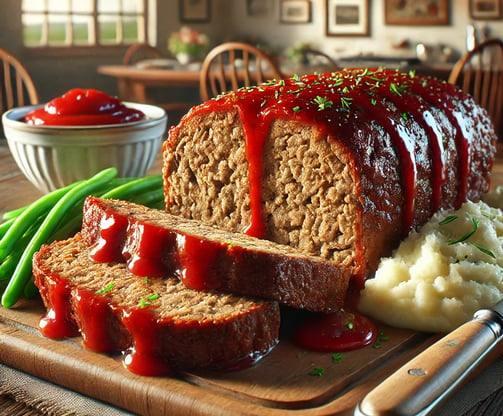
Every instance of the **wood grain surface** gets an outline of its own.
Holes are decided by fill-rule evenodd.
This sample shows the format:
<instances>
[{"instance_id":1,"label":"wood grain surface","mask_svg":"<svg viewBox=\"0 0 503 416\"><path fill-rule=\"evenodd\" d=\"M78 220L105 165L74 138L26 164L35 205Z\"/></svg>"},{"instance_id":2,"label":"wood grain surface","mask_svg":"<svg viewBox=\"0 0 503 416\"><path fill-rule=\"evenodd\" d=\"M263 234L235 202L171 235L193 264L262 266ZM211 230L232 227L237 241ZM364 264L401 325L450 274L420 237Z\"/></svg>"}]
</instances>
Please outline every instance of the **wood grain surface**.
<instances>
[{"instance_id":1,"label":"wood grain surface","mask_svg":"<svg viewBox=\"0 0 503 416\"><path fill-rule=\"evenodd\" d=\"M333 361L331 354L310 352L299 348L290 342L290 325L283 326L280 344L255 367L235 372L217 372L205 371L189 372L173 377L142 377L131 373L123 367L120 356L109 356L84 350L79 339L53 340L42 337L38 330L38 322L45 310L39 299L23 301L11 309L0 308L0 362L80 393L142 415L151 416L170 414L211 415L232 415L238 413L252 415L279 415L298 414L307 415L352 414L356 404L369 391L402 365L440 337L380 325L380 329L390 340L381 344L379 349L374 345L355 351L343 353L342 361ZM39 197L40 193L24 179L13 162L5 145L0 145L0 212L21 206ZM495 182L503 183L503 165L496 165ZM314 367L325 368L324 376L313 376L309 374ZM161 163L158 159L151 172L159 172Z\"/></svg>"}]
</instances>

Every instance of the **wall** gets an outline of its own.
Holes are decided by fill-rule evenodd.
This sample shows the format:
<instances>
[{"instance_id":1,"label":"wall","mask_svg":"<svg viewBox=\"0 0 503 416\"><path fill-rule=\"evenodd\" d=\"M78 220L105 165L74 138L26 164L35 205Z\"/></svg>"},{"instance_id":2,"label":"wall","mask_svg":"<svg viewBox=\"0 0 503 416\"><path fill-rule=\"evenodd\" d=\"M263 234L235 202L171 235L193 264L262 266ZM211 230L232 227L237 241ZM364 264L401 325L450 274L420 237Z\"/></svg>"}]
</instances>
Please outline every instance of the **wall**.
<instances>
[{"instance_id":1,"label":"wall","mask_svg":"<svg viewBox=\"0 0 503 416\"><path fill-rule=\"evenodd\" d=\"M447 26L420 26L416 27L384 25L384 0L370 0L370 8L371 32L369 37L325 37L325 0L312 0L312 22L304 24L279 24L279 0L267 0L270 9L265 17L248 17L246 10L246 0L212 0L211 23L193 24L191 26L208 34L213 43L234 39L242 39L254 42L267 43L272 50L279 51L301 41L309 42L330 54L335 56L365 53L394 53L393 46L406 39L413 45L418 42L434 44L440 41L461 51L465 51L465 29L470 20L468 13L468 0L451 0L452 9L451 24ZM119 50L112 53L95 55L51 56L43 56L32 54L21 45L20 0L3 0L0 18L0 45L21 58L32 75L44 101L62 93L73 87L97 88L113 94L117 93L116 83L112 78L97 74L96 67L101 64L115 64L121 62L123 50ZM160 49L165 49L167 36L180 27L178 5L178 0L150 0L157 3L158 14L157 18L158 36L156 41ZM493 34L498 37L503 37L503 20L488 22Z\"/></svg>"}]
</instances>

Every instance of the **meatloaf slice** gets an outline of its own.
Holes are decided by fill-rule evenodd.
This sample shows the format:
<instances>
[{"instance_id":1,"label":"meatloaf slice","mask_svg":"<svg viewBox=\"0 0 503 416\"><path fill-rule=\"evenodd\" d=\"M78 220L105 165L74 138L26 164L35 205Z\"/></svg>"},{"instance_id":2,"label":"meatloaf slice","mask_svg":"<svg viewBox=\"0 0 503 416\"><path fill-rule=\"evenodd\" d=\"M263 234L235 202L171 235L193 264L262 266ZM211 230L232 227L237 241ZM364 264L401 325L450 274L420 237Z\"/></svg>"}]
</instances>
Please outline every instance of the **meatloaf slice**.
<instances>
[{"instance_id":1,"label":"meatloaf slice","mask_svg":"<svg viewBox=\"0 0 503 416\"><path fill-rule=\"evenodd\" d=\"M81 333L85 347L102 352L125 352L125 365L134 372L149 375L165 374L171 368L215 367L232 365L244 360L251 362L267 353L278 341L280 317L278 303L187 289L177 278L139 278L127 271L124 263L97 263L90 260L88 247L78 233L75 237L43 246L33 259L34 278L48 312L41 322L41 330L45 335L55 338L76 335L76 328Z\"/></svg>"},{"instance_id":2,"label":"meatloaf slice","mask_svg":"<svg viewBox=\"0 0 503 416\"><path fill-rule=\"evenodd\" d=\"M187 219L126 201L88 197L84 205L82 236L90 248L91 257L96 261L127 261L127 268L134 274L151 277L177 275L186 286L198 290L215 290L273 300L292 307L326 312L343 307L350 276L337 265L320 257L307 255L295 248L256 238L240 233L233 233L204 225L199 221Z\"/></svg>"}]
</instances>

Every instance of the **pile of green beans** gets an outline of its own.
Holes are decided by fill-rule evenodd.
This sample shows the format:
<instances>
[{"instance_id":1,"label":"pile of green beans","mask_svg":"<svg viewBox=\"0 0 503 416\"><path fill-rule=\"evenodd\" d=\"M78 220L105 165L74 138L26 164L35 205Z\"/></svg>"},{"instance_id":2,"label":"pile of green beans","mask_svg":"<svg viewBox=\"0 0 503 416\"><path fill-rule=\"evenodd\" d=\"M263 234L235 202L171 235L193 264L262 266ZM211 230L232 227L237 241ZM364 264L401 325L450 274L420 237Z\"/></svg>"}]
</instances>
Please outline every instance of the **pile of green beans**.
<instances>
[{"instance_id":1,"label":"pile of green beans","mask_svg":"<svg viewBox=\"0 0 503 416\"><path fill-rule=\"evenodd\" d=\"M87 180L80 181L47 194L27 206L3 213L3 221L0 225L0 280L1 306L9 308L14 306L22 296L29 298L39 293L33 282L32 269L32 258L42 245L53 241L67 238L79 230L81 225L83 205L85 198L90 195L106 198L123 199L156 208L162 208L164 198L161 175L153 175L140 178L117 178L117 168L110 168L102 170Z\"/></svg>"}]
</instances>

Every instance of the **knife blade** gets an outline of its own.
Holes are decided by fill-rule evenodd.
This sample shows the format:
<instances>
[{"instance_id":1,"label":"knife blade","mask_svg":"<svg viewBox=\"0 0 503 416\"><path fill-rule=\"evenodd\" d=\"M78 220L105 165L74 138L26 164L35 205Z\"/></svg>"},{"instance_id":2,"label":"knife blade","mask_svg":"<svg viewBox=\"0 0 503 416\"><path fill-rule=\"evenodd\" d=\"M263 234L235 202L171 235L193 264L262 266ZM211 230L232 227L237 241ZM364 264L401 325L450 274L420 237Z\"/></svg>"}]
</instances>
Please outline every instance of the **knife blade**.
<instances>
[{"instance_id":1,"label":"knife blade","mask_svg":"<svg viewBox=\"0 0 503 416\"><path fill-rule=\"evenodd\" d=\"M470 373L503 341L503 299L491 309L482 309L476 312L471 320L445 336L400 368L365 396L357 405L354 412L354 416L380 416L384 415L409 416L424 416L436 407L465 380Z\"/></svg>"}]
</instances>

